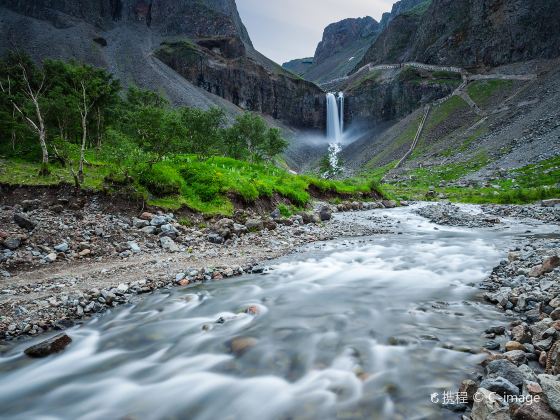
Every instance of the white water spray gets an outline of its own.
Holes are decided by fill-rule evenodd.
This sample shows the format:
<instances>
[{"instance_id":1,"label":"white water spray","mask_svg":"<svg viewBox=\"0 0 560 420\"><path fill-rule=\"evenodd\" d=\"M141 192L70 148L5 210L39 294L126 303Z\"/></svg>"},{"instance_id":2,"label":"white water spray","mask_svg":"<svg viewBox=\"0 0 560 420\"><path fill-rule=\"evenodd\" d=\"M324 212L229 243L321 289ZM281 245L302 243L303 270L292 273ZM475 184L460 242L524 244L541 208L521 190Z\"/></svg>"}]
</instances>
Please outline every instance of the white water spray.
<instances>
[{"instance_id":1,"label":"white water spray","mask_svg":"<svg viewBox=\"0 0 560 420\"><path fill-rule=\"evenodd\" d=\"M327 93L326 97L327 103L327 138L329 141L329 146L328 153L331 170L331 174L337 174L342 171L338 156L342 149L340 144L342 139L344 127L344 96L342 92L340 92L336 95L333 93Z\"/></svg>"}]
</instances>

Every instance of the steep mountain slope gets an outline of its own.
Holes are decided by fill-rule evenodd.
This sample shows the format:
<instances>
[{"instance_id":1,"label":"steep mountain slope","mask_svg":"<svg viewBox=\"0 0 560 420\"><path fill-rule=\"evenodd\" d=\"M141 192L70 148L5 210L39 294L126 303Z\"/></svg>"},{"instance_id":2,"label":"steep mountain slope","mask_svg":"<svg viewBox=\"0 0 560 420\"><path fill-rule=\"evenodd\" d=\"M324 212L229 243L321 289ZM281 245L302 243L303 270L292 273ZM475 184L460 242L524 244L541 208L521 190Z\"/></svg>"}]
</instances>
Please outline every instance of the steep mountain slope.
<instances>
[{"instance_id":1,"label":"steep mountain slope","mask_svg":"<svg viewBox=\"0 0 560 420\"><path fill-rule=\"evenodd\" d=\"M347 19L332 24L326 27L321 41L317 47L314 57L293 60L283 64L283 67L309 80L321 84L347 75L363 57L374 41L378 37L391 21L401 14L413 9L419 5L429 3L430 0L401 0L394 4L391 12L385 13L380 23L370 17Z\"/></svg>"},{"instance_id":2,"label":"steep mountain slope","mask_svg":"<svg viewBox=\"0 0 560 420\"><path fill-rule=\"evenodd\" d=\"M125 83L162 91L175 103L200 107L221 106L233 115L243 109L265 113L293 125L314 128L322 127L324 118L321 89L294 76L255 51L246 30L239 17L234 0L104 0L82 3L69 0L40 0L32 2L21 0L0 0L0 54L10 49L21 48L38 61L47 58L75 59L107 68ZM199 60L185 62L181 54L185 51L177 50L178 57L173 57L172 45L191 45ZM249 81L259 87L262 97L255 99L253 92L245 90L233 94L232 87ZM183 76L192 76L188 80L172 70L179 70ZM204 76L213 72L212 80L207 80ZM277 111L288 109L294 113ZM289 96L277 92L290 92ZM265 94L267 98L266 104L262 99ZM174 64L182 67L173 69ZM166 65L161 59L166 57Z\"/></svg>"},{"instance_id":3,"label":"steep mountain slope","mask_svg":"<svg viewBox=\"0 0 560 420\"><path fill-rule=\"evenodd\" d=\"M560 22L557 18L560 12L560 2L545 0L475 0L471 1L433 0L424 13L417 13L422 11L422 5L403 14L391 21L382 35L378 38L355 68L356 70L368 63L381 63L415 61L433 64L454 65L470 68L492 67L504 64L540 58L551 58L560 54Z\"/></svg>"}]
</instances>

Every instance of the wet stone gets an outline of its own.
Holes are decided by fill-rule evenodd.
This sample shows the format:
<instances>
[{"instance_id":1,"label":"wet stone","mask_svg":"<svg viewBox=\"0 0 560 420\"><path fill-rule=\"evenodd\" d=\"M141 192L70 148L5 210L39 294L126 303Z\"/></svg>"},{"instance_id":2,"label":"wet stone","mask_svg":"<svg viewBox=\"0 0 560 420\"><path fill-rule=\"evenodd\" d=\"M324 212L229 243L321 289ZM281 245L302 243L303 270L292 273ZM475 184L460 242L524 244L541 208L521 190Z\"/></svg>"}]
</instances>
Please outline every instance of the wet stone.
<instances>
[{"instance_id":1,"label":"wet stone","mask_svg":"<svg viewBox=\"0 0 560 420\"><path fill-rule=\"evenodd\" d=\"M30 357L35 358L39 358L46 357L52 354L60 352L66 348L70 344L72 340L67 334L59 334L40 343L30 347L23 352Z\"/></svg>"}]
</instances>

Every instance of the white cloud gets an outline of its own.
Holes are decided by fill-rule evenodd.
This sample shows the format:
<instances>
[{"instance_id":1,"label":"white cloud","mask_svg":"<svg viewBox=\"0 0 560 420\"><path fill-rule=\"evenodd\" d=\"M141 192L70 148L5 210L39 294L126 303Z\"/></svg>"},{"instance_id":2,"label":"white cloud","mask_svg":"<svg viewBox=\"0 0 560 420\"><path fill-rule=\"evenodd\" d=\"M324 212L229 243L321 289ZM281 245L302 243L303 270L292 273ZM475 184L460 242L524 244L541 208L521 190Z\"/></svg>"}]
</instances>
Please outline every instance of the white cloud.
<instances>
[{"instance_id":1,"label":"white cloud","mask_svg":"<svg viewBox=\"0 0 560 420\"><path fill-rule=\"evenodd\" d=\"M383 12L391 10L392 4L395 0L251 0L237 0L238 8L242 19L248 30L254 45L261 52L270 58L280 63L296 58L308 57L313 55L317 44L320 40L324 29L328 24L347 18L369 16L379 20Z\"/></svg>"}]
</instances>

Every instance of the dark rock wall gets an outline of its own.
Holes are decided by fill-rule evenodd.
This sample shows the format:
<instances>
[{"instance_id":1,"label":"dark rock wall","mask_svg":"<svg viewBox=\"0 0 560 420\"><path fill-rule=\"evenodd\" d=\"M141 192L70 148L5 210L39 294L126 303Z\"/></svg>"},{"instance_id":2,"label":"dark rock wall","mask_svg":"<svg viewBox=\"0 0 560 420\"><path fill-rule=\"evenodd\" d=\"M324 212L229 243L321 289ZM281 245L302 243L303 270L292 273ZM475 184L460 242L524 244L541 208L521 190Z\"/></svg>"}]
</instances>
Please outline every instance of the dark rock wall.
<instances>
[{"instance_id":1,"label":"dark rock wall","mask_svg":"<svg viewBox=\"0 0 560 420\"><path fill-rule=\"evenodd\" d=\"M165 44L156 54L158 58L194 84L233 103L243 109L268 114L293 126L322 129L325 123L325 104L324 93L317 87L311 83L283 72L272 73L237 50L237 56L231 54L234 48L225 49L216 47L217 41L212 44L207 40L202 40L196 45L183 42ZM231 44L236 42L223 40L224 44ZM206 48L210 45L211 49Z\"/></svg>"},{"instance_id":2,"label":"dark rock wall","mask_svg":"<svg viewBox=\"0 0 560 420\"><path fill-rule=\"evenodd\" d=\"M516 62L560 56L560 1L542 0L433 0L426 13L422 15L404 13L393 19L371 47L355 70L367 63L372 62L376 64L409 61L418 61L432 64L453 65L468 68L492 67Z\"/></svg>"},{"instance_id":3,"label":"dark rock wall","mask_svg":"<svg viewBox=\"0 0 560 420\"><path fill-rule=\"evenodd\" d=\"M137 22L145 24L163 35L184 35L198 37L218 35L225 36L238 36L245 42L251 45L250 38L238 14L234 0L104 0L92 1L70 0L0 0L0 5L27 16L49 21L54 25L61 28L69 27L79 23L75 20L84 21L101 29L110 29L120 22Z\"/></svg>"},{"instance_id":4,"label":"dark rock wall","mask_svg":"<svg viewBox=\"0 0 560 420\"><path fill-rule=\"evenodd\" d=\"M397 120L411 113L419 107L449 95L454 89L454 85L427 82L419 83L412 81L402 81L397 78L390 81L380 83L373 81L364 83L357 88L345 92L345 119L349 124L354 123L361 126L372 127L383 123Z\"/></svg>"}]
</instances>

